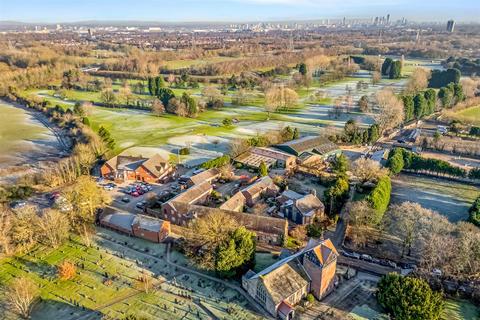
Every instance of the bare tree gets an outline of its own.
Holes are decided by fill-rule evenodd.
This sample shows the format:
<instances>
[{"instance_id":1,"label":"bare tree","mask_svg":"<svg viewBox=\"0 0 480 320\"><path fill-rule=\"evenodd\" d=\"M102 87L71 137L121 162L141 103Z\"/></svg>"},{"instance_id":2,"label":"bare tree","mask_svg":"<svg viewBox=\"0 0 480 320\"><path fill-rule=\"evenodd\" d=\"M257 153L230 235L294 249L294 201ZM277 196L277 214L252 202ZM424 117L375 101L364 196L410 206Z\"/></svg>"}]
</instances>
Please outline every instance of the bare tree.
<instances>
[{"instance_id":1,"label":"bare tree","mask_svg":"<svg viewBox=\"0 0 480 320\"><path fill-rule=\"evenodd\" d=\"M10 212L5 208L0 208L0 258L2 254L8 255L12 252L13 248L11 241L11 233L13 224L12 223L12 216Z\"/></svg>"},{"instance_id":2,"label":"bare tree","mask_svg":"<svg viewBox=\"0 0 480 320\"><path fill-rule=\"evenodd\" d=\"M63 214L58 211L54 210L45 210L41 218L37 220L37 227L39 235L39 241L44 244L51 247L56 248L61 244L67 239L70 228L69 222L67 217Z\"/></svg>"},{"instance_id":3,"label":"bare tree","mask_svg":"<svg viewBox=\"0 0 480 320\"><path fill-rule=\"evenodd\" d=\"M349 237L353 244L357 247L364 247L368 241L368 240L372 240L373 235L375 218L375 213L367 201L355 201L348 207L349 217Z\"/></svg>"},{"instance_id":4,"label":"bare tree","mask_svg":"<svg viewBox=\"0 0 480 320\"><path fill-rule=\"evenodd\" d=\"M276 111L280 109L288 109L289 107L293 107L297 104L298 100L298 94L294 90L287 88L283 86L276 86L276 87L269 88L265 94L265 110L268 115L268 120L270 117L270 113Z\"/></svg>"},{"instance_id":5,"label":"bare tree","mask_svg":"<svg viewBox=\"0 0 480 320\"><path fill-rule=\"evenodd\" d=\"M152 102L151 109L153 114L157 116L160 116L165 113L165 108L162 102L157 98L155 98Z\"/></svg>"},{"instance_id":6,"label":"bare tree","mask_svg":"<svg viewBox=\"0 0 480 320\"><path fill-rule=\"evenodd\" d=\"M352 163L351 170L352 174L358 178L363 183L370 181L377 181L382 177L388 174L388 169L384 168L377 162L373 160L364 158L359 158Z\"/></svg>"},{"instance_id":7,"label":"bare tree","mask_svg":"<svg viewBox=\"0 0 480 320\"><path fill-rule=\"evenodd\" d=\"M376 121L380 128L381 132L395 128L399 126L403 122L404 118L404 113L403 104L401 101L394 93L391 89L381 89L376 95L377 102L379 109L379 111L376 116Z\"/></svg>"},{"instance_id":8,"label":"bare tree","mask_svg":"<svg viewBox=\"0 0 480 320\"><path fill-rule=\"evenodd\" d=\"M38 288L33 281L25 277L20 277L22 278L17 278L12 281L7 288L5 295L8 303L12 310L23 318L26 319L30 318L31 312L34 305L39 296L39 292Z\"/></svg>"},{"instance_id":9,"label":"bare tree","mask_svg":"<svg viewBox=\"0 0 480 320\"><path fill-rule=\"evenodd\" d=\"M411 94L416 93L425 89L428 87L428 83L430 76L430 71L424 68L416 68L411 75L407 83L405 91Z\"/></svg>"},{"instance_id":10,"label":"bare tree","mask_svg":"<svg viewBox=\"0 0 480 320\"><path fill-rule=\"evenodd\" d=\"M372 71L371 81L372 85L376 85L377 84L381 81L382 77L380 72L378 71L374 71L373 73Z\"/></svg>"},{"instance_id":11,"label":"bare tree","mask_svg":"<svg viewBox=\"0 0 480 320\"><path fill-rule=\"evenodd\" d=\"M461 80L461 82L465 96L468 98L472 98L475 97L475 96L478 91L480 87L480 79L466 78Z\"/></svg>"}]
</instances>

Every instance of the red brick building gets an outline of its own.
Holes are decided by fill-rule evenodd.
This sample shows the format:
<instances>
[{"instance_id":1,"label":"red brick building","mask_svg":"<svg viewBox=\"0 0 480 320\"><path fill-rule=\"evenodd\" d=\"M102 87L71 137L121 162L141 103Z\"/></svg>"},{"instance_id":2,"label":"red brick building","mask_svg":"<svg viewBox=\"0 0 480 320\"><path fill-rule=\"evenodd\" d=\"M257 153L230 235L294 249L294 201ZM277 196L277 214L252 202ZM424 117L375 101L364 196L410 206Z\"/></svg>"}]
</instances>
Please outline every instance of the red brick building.
<instances>
[{"instance_id":1,"label":"red brick building","mask_svg":"<svg viewBox=\"0 0 480 320\"><path fill-rule=\"evenodd\" d=\"M165 240L171 234L170 222L143 215L138 215L125 212L107 210L100 219L100 224L105 227L128 235L159 243Z\"/></svg>"},{"instance_id":2,"label":"red brick building","mask_svg":"<svg viewBox=\"0 0 480 320\"><path fill-rule=\"evenodd\" d=\"M167 160L158 154L156 154L150 158L127 156L120 155L112 158L101 167L101 173L102 177L116 181L135 180L154 183L163 181L169 178L174 169L170 165Z\"/></svg>"}]
</instances>

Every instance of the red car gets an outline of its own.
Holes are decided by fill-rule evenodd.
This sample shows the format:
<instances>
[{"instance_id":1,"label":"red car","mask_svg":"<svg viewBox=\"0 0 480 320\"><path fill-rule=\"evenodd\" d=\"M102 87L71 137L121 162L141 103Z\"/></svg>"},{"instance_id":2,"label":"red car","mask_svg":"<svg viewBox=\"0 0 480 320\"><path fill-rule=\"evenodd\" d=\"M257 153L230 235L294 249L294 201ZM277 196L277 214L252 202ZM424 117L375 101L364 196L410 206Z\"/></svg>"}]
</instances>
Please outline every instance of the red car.
<instances>
[{"instance_id":1,"label":"red car","mask_svg":"<svg viewBox=\"0 0 480 320\"><path fill-rule=\"evenodd\" d=\"M141 195L137 192L135 191L130 194L134 197L138 197Z\"/></svg>"}]
</instances>

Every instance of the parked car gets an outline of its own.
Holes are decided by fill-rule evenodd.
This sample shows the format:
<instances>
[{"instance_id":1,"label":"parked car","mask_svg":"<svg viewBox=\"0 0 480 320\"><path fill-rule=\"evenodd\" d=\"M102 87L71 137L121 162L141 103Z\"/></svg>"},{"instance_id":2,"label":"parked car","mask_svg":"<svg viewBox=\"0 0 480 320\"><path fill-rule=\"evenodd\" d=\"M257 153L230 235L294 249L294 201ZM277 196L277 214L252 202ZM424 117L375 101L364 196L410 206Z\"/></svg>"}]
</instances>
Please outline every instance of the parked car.
<instances>
[{"instance_id":1,"label":"parked car","mask_svg":"<svg viewBox=\"0 0 480 320\"><path fill-rule=\"evenodd\" d=\"M109 191L113 191L114 189L115 188L109 185L105 185L104 188L104 190Z\"/></svg>"},{"instance_id":2,"label":"parked car","mask_svg":"<svg viewBox=\"0 0 480 320\"><path fill-rule=\"evenodd\" d=\"M124 197L120 200L125 203L129 203L131 201L130 198L126 197Z\"/></svg>"},{"instance_id":3,"label":"parked car","mask_svg":"<svg viewBox=\"0 0 480 320\"><path fill-rule=\"evenodd\" d=\"M361 259L369 262L373 262L371 261L373 260L371 256L366 254L362 254L361 257Z\"/></svg>"},{"instance_id":4,"label":"parked car","mask_svg":"<svg viewBox=\"0 0 480 320\"><path fill-rule=\"evenodd\" d=\"M141 201L137 203L136 206L137 208L142 209L146 206L146 202L145 201Z\"/></svg>"},{"instance_id":5,"label":"parked car","mask_svg":"<svg viewBox=\"0 0 480 320\"><path fill-rule=\"evenodd\" d=\"M18 201L12 201L14 202L10 203L10 207L15 210L15 209L19 209L25 207L27 203L25 201L21 201L22 200Z\"/></svg>"},{"instance_id":6,"label":"parked car","mask_svg":"<svg viewBox=\"0 0 480 320\"><path fill-rule=\"evenodd\" d=\"M193 175L196 175L206 170L202 168L198 168L193 171Z\"/></svg>"},{"instance_id":7,"label":"parked car","mask_svg":"<svg viewBox=\"0 0 480 320\"><path fill-rule=\"evenodd\" d=\"M442 276L443 272L439 269L438 268L434 268L432 271L432 275L436 276L440 276L438 277Z\"/></svg>"},{"instance_id":8,"label":"parked car","mask_svg":"<svg viewBox=\"0 0 480 320\"><path fill-rule=\"evenodd\" d=\"M372 261L371 262L376 264L380 264L380 259L373 257L372 256Z\"/></svg>"},{"instance_id":9,"label":"parked car","mask_svg":"<svg viewBox=\"0 0 480 320\"><path fill-rule=\"evenodd\" d=\"M391 261L387 261L389 267L390 266L392 268L397 268L397 264L395 262Z\"/></svg>"},{"instance_id":10,"label":"parked car","mask_svg":"<svg viewBox=\"0 0 480 320\"><path fill-rule=\"evenodd\" d=\"M414 264L410 263L401 263L399 264L402 269L415 269L418 267Z\"/></svg>"},{"instance_id":11,"label":"parked car","mask_svg":"<svg viewBox=\"0 0 480 320\"><path fill-rule=\"evenodd\" d=\"M135 197L139 197L141 195L136 191L135 191L131 193L131 196Z\"/></svg>"},{"instance_id":12,"label":"parked car","mask_svg":"<svg viewBox=\"0 0 480 320\"><path fill-rule=\"evenodd\" d=\"M60 196L60 193L58 192L53 192L47 195L47 196L50 201L53 201Z\"/></svg>"}]
</instances>

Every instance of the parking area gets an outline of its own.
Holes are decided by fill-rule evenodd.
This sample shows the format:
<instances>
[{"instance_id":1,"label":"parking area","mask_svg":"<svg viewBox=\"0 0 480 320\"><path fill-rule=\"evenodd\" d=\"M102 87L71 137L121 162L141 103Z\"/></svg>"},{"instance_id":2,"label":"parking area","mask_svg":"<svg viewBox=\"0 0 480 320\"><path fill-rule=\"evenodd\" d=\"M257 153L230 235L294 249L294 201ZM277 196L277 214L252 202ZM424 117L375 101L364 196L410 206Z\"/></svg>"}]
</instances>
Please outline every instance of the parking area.
<instances>
[{"instance_id":1,"label":"parking area","mask_svg":"<svg viewBox=\"0 0 480 320\"><path fill-rule=\"evenodd\" d=\"M109 181L97 182L101 186L108 192L112 200L111 206L132 213L139 213L143 212L143 206L140 204L146 204L149 199L160 194L165 190L169 190L171 185L175 182L165 183L167 184L144 183L132 181L126 181L122 183L113 183Z\"/></svg>"}]
</instances>

